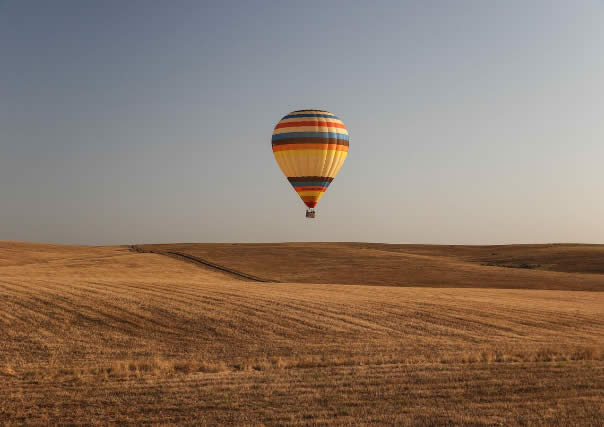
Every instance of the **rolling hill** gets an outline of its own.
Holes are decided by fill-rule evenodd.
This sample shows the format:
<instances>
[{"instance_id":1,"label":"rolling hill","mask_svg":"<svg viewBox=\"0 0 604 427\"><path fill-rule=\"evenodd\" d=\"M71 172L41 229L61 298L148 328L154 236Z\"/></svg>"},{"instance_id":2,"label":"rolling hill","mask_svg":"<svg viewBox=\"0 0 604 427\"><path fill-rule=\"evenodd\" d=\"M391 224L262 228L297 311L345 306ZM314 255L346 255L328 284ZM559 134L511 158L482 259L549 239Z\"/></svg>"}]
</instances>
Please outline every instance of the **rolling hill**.
<instances>
[{"instance_id":1,"label":"rolling hill","mask_svg":"<svg viewBox=\"0 0 604 427\"><path fill-rule=\"evenodd\" d=\"M604 291L604 245L514 245L492 246L418 245L396 245L357 243L279 243L275 244L177 244L137 245L141 250L160 252L175 252L190 255L240 271L265 278L283 282L327 283L392 286L510 288L525 289L589 290Z\"/></svg>"},{"instance_id":2,"label":"rolling hill","mask_svg":"<svg viewBox=\"0 0 604 427\"><path fill-rule=\"evenodd\" d=\"M277 280L281 283L245 280L230 273L157 253L139 253L126 246L92 247L0 242L0 423L127 424L153 423L254 424L388 423L393 424L567 424L598 425L604 405L604 293L598 292L603 282L597 268L596 247L593 262L581 255L585 273L562 255L523 247L506 252L509 248L390 247L361 244L195 245L139 246L146 251L185 252L246 273ZM504 262L541 264L544 270L480 265Z\"/></svg>"}]
</instances>

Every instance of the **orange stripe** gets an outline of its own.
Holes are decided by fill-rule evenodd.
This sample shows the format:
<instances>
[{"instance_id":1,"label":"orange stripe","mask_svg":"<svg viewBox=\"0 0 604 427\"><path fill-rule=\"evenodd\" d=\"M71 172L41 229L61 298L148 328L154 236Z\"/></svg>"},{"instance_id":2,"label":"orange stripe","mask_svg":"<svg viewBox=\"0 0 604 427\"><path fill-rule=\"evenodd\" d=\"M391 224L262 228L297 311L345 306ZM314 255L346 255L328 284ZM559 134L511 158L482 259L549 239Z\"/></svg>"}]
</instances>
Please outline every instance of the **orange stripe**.
<instances>
[{"instance_id":1,"label":"orange stripe","mask_svg":"<svg viewBox=\"0 0 604 427\"><path fill-rule=\"evenodd\" d=\"M345 125L341 123L330 122L324 121L316 120L314 121L298 121L294 122L278 123L275 128L276 129L291 127L316 126L321 127L329 127L346 129Z\"/></svg>"},{"instance_id":2,"label":"orange stripe","mask_svg":"<svg viewBox=\"0 0 604 427\"><path fill-rule=\"evenodd\" d=\"M284 144L282 145L276 145L272 146L274 152L280 151L295 150L300 150L304 149L309 150L332 150L348 152L348 146L336 144Z\"/></svg>"}]
</instances>

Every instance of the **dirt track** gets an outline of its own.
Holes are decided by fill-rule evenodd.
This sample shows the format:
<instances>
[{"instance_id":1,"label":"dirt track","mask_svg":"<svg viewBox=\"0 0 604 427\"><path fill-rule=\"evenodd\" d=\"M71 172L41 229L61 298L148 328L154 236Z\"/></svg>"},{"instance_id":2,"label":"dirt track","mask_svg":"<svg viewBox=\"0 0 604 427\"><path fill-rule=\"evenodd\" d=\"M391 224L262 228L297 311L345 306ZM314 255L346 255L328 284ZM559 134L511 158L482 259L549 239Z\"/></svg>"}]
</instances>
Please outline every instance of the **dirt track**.
<instances>
[{"instance_id":1,"label":"dirt track","mask_svg":"<svg viewBox=\"0 0 604 427\"><path fill-rule=\"evenodd\" d=\"M241 272L203 259L189 254L179 252L155 250L151 250L145 249L137 245L131 245L130 248L134 251L140 253L152 253L169 256L178 259L193 263L201 267L210 268L214 270L224 272L237 279L261 282L275 282L277 281L262 278Z\"/></svg>"}]
</instances>

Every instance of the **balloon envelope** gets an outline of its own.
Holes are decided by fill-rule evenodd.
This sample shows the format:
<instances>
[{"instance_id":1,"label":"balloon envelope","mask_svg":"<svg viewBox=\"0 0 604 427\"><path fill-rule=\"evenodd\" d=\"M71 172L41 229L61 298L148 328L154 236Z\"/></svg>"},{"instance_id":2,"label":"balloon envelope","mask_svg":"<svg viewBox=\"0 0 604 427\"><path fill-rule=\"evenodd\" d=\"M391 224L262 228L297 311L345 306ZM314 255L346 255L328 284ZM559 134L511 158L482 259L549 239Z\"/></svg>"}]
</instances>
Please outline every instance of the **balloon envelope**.
<instances>
[{"instance_id":1,"label":"balloon envelope","mask_svg":"<svg viewBox=\"0 0 604 427\"><path fill-rule=\"evenodd\" d=\"M314 208L341 168L348 153L349 143L349 136L346 128L342 121L332 113L321 110L299 110L290 113L282 118L275 127L272 137L272 149L277 163L286 177L305 204L310 208Z\"/></svg>"}]
</instances>

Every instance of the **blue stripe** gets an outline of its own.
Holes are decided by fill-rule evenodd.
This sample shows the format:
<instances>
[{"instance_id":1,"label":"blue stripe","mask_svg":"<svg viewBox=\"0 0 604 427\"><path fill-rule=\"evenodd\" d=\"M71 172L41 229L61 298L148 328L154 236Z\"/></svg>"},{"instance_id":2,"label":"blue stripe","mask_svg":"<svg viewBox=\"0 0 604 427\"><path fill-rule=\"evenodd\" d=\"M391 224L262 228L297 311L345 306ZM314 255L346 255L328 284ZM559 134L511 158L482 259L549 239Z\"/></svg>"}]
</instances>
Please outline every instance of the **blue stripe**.
<instances>
[{"instance_id":1,"label":"blue stripe","mask_svg":"<svg viewBox=\"0 0 604 427\"><path fill-rule=\"evenodd\" d=\"M329 118L340 120L338 117L330 115L322 114L290 114L280 119L282 120L292 118L314 117L318 117Z\"/></svg>"},{"instance_id":2,"label":"blue stripe","mask_svg":"<svg viewBox=\"0 0 604 427\"><path fill-rule=\"evenodd\" d=\"M326 132L292 132L288 133L284 133L272 135L272 141L291 138L301 138L308 137L321 138L336 139L345 140L349 140L349 136L345 134Z\"/></svg>"},{"instance_id":3,"label":"blue stripe","mask_svg":"<svg viewBox=\"0 0 604 427\"><path fill-rule=\"evenodd\" d=\"M326 181L322 182L316 181L309 181L307 182L291 182L291 186L295 187L312 186L327 187L329 186L330 182Z\"/></svg>"}]
</instances>

